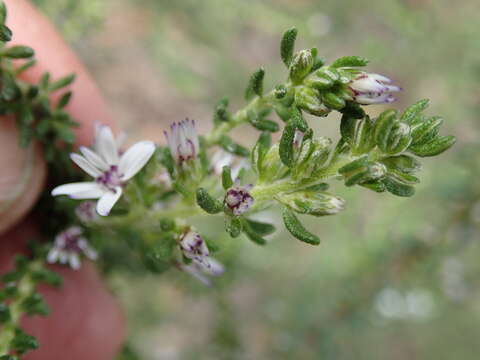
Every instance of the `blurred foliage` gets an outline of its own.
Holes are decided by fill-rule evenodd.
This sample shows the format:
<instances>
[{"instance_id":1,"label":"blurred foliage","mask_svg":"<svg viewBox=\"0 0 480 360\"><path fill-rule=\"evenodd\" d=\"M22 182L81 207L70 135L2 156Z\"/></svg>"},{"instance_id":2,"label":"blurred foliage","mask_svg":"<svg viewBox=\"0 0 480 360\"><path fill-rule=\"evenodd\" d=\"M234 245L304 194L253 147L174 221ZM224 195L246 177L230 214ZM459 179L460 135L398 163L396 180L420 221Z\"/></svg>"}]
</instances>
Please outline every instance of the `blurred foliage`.
<instances>
[{"instance_id":1,"label":"blurred foliage","mask_svg":"<svg viewBox=\"0 0 480 360\"><path fill-rule=\"evenodd\" d=\"M372 1L254 0L146 0L70 1L36 0L76 43L115 108L127 103L132 115L124 121L137 124L144 108L152 109L153 113L183 117L193 102L200 104L205 113L223 94L231 94L239 102L249 73L260 65L266 65L267 81L280 74L282 67L277 51L278 38L284 29L296 25L301 33L301 46L317 45L323 55L330 59L340 55L358 54L373 59L370 68L394 77L405 89L399 108L419 97L429 97L432 102L432 112L445 114L447 128L460 139L455 148L441 159L429 161L422 178L422 185L413 200L393 199L379 203L380 194L345 192L350 208L341 216L309 223L326 240L315 250L290 239L288 235L274 238L267 247L255 250L253 244L231 240L232 246L218 256L227 263L228 273L211 289L206 289L180 273L169 273L160 277L146 276L137 271L112 277L112 282L129 311L133 344L149 359L446 359L477 359L480 351L479 264L480 186L476 176L480 174L478 131L480 64L480 3L476 0L466 0L453 4L446 0L378 0ZM119 93L119 84L108 81L106 64L114 69L125 52L129 52L129 63L148 60L148 71L161 77L160 84L140 83L127 71L115 79L126 81L135 89L135 93ZM96 43L92 30L87 37L83 32L103 19L103 25L95 27L95 33L112 38L111 43ZM132 46L119 46L134 27L138 33ZM328 118L317 125L327 132L336 119ZM158 90L167 95L175 88L175 96L160 100ZM198 224L208 235L208 229L223 224ZM159 128L173 119L165 118L154 124Z\"/></svg>"}]
</instances>

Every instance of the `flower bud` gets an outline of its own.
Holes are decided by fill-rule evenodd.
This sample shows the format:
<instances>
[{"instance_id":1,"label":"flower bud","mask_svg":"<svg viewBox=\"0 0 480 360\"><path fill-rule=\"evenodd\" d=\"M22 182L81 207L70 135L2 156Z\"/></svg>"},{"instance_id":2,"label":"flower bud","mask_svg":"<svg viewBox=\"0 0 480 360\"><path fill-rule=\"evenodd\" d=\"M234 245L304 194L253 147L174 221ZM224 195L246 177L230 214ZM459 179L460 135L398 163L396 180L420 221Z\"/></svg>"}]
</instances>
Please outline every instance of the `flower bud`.
<instances>
[{"instance_id":1,"label":"flower bud","mask_svg":"<svg viewBox=\"0 0 480 360\"><path fill-rule=\"evenodd\" d=\"M290 79L295 83L301 83L304 78L309 74L313 66L314 62L314 58L312 54L311 50L303 50L296 53L293 58L289 67L290 71Z\"/></svg>"},{"instance_id":2,"label":"flower bud","mask_svg":"<svg viewBox=\"0 0 480 360\"><path fill-rule=\"evenodd\" d=\"M389 85L393 82L388 78L379 74L369 73L364 73L362 72L348 84L348 86L352 93L355 102L365 105L373 104L390 103L396 100L391 93L401 91L400 87L393 85Z\"/></svg>"},{"instance_id":3,"label":"flower bud","mask_svg":"<svg viewBox=\"0 0 480 360\"><path fill-rule=\"evenodd\" d=\"M320 99L320 95L317 90L309 87L302 86L296 89L295 96L295 101L297 106L309 113L316 116L326 116L331 110L325 106Z\"/></svg>"},{"instance_id":4,"label":"flower bud","mask_svg":"<svg viewBox=\"0 0 480 360\"><path fill-rule=\"evenodd\" d=\"M249 192L252 189L253 185L249 184L251 185L241 186L237 185L229 189L226 194L224 201L225 205L232 211L235 216L239 216L246 212L253 205L254 199Z\"/></svg>"},{"instance_id":5,"label":"flower bud","mask_svg":"<svg viewBox=\"0 0 480 360\"><path fill-rule=\"evenodd\" d=\"M333 215L336 214L344 209L345 203L343 199L324 192L299 191L288 194L281 194L276 196L276 199L294 211L301 214L307 214L317 216Z\"/></svg>"}]
</instances>

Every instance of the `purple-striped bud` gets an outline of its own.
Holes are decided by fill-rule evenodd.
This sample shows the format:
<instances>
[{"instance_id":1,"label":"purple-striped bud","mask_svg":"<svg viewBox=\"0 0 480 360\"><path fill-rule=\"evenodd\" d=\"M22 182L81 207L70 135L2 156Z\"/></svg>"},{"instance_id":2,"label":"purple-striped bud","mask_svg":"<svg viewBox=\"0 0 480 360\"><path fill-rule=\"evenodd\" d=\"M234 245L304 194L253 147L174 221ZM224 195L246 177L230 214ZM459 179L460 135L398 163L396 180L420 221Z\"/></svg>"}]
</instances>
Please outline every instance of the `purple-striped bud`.
<instances>
[{"instance_id":1,"label":"purple-striped bud","mask_svg":"<svg viewBox=\"0 0 480 360\"><path fill-rule=\"evenodd\" d=\"M399 87L391 84L392 80L384 76L373 73L361 73L347 85L352 92L354 101L360 104L366 105L375 104L390 103L396 100L391 93L403 90Z\"/></svg>"},{"instance_id":2,"label":"purple-striped bud","mask_svg":"<svg viewBox=\"0 0 480 360\"><path fill-rule=\"evenodd\" d=\"M195 159L199 152L199 144L198 137L195 125L195 121L188 118L177 123L176 122L172 124L170 133L164 132L173 158L178 165L181 165L186 162Z\"/></svg>"},{"instance_id":3,"label":"purple-striped bud","mask_svg":"<svg viewBox=\"0 0 480 360\"><path fill-rule=\"evenodd\" d=\"M236 185L228 190L225 197L225 203L232 211L235 216L242 215L244 213L253 205L254 199L249 192L252 189L253 185L249 184L250 185L242 186Z\"/></svg>"}]
</instances>

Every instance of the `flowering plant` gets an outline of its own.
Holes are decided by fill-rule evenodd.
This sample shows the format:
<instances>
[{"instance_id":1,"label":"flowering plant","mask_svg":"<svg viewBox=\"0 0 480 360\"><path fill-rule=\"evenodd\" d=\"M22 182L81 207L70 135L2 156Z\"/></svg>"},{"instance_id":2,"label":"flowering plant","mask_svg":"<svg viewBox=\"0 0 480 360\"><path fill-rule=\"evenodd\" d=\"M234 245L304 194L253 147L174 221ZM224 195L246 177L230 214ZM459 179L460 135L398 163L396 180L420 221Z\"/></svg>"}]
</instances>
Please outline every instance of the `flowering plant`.
<instances>
[{"instance_id":1,"label":"flowering plant","mask_svg":"<svg viewBox=\"0 0 480 360\"><path fill-rule=\"evenodd\" d=\"M4 114L15 115L24 147L36 140L43 144L54 178L49 192L55 199L48 197L42 203L55 220L47 228L47 242L32 242L32 255L19 257L15 269L3 278L5 286L1 291L0 324L0 359L13 359L38 346L35 339L22 331L19 324L22 313L47 315L49 309L35 288L39 281L59 285L60 279L44 264L57 262L79 269L83 257L111 266L106 250L123 241L129 245L126 257L132 256L150 271L160 273L172 268L189 273L207 285L212 285L212 278L228 270L211 255L222 247L222 241L208 240L194 225L193 216L214 216L223 217L225 234L232 238L244 237L259 245L266 245L270 234L277 230L272 223L259 221L257 214L271 208L280 208L285 229L294 237L307 244L319 245L319 237L305 228L299 215L324 216L337 214L345 209L345 200L329 191L330 182L341 181L348 187L357 186L377 192L406 197L412 196L419 180L415 175L421 168L418 158L438 155L454 144L455 137L438 135L443 119L423 114L429 102L422 99L401 113L389 108L374 119L367 115L363 105L386 104L394 101L393 93L402 90L385 76L360 70L369 63L364 57L346 56L327 64L314 48L295 52L296 29L290 29L282 36L280 54L288 72L288 80L268 92L264 91L265 70L261 67L251 75L245 94L247 105L232 113L227 98L221 99L215 106L212 131L204 135L198 135L194 119L174 122L165 134L167 146L141 140L123 152L121 143L106 125L98 124L92 148L80 147L80 154L72 152L74 137L71 129L75 124L63 109L68 103L72 93L66 92L54 107L48 100L48 94L72 83L73 76L52 82L46 74L39 85L29 85L18 80L18 75L34 63L29 61L19 68L13 68L12 59L32 59L33 51L27 47L2 47L0 62L2 73L1 107ZM315 134L310 124L316 121L339 121L339 141ZM241 144L231 133L245 123L259 131L258 139L251 149ZM11 38L11 30L5 25L6 10L2 3L1 12L0 40L6 44ZM340 119L321 119L334 112L340 113Z\"/></svg>"}]
</instances>

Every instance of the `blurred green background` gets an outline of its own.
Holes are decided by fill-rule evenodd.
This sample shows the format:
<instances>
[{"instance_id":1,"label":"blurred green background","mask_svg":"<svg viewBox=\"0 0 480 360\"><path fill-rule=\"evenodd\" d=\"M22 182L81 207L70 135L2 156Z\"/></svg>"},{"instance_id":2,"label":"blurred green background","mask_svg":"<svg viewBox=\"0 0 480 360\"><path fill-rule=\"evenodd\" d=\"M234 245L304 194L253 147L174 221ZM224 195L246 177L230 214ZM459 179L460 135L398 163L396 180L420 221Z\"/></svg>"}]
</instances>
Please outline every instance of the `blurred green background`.
<instances>
[{"instance_id":1,"label":"blurred green background","mask_svg":"<svg viewBox=\"0 0 480 360\"><path fill-rule=\"evenodd\" d=\"M146 359L348 359L436 359L479 359L480 350L480 251L479 240L480 210L480 147L477 134L480 109L480 2L476 0L320 0L35 0L57 24L98 81L120 123L129 132L131 140L145 136L163 142L161 132L170 122L187 117L196 118L204 132L210 130L212 105L222 96L230 96L235 106L240 106L247 77L261 64L267 68L267 85L275 85L286 77L277 51L281 32L294 25L300 30L298 47L318 46L320 53L330 60L343 55L359 55L371 58L370 69L393 78L405 89L395 107L402 108L421 98L431 98L430 114L442 114L446 120L444 132L458 136L457 145L441 157L425 161L416 197L403 199L358 188L347 189L338 183L336 193L348 199L348 210L335 217L308 220L308 226L322 237L321 247L310 247L279 232L267 247L259 247L243 239L223 240L228 246L217 256L228 265L227 273L209 290L184 274L172 271L160 277L136 272L117 273L110 281L127 310L133 348ZM316 134L338 136L338 117L316 120ZM250 130L238 132L238 138L248 137ZM382 106L368 108L375 114L383 110ZM201 228L208 234L213 224ZM264 214L279 221L277 214Z\"/></svg>"}]
</instances>

